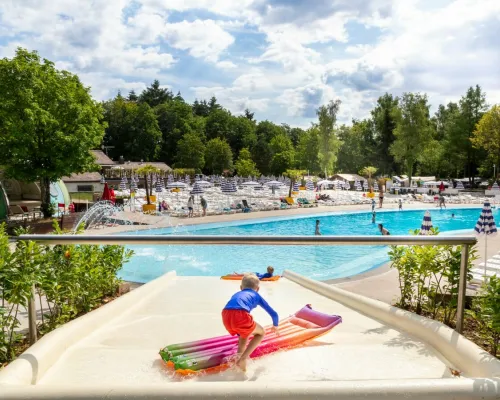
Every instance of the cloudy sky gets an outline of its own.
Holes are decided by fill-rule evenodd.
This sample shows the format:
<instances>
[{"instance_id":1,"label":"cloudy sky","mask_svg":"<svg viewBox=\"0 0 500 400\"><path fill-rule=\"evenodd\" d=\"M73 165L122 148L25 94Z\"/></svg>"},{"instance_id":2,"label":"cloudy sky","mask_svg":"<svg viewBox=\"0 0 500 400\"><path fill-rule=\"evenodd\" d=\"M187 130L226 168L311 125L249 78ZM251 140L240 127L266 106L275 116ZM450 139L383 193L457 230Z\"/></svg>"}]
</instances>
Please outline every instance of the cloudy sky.
<instances>
[{"instance_id":1,"label":"cloudy sky","mask_svg":"<svg viewBox=\"0 0 500 400\"><path fill-rule=\"evenodd\" d=\"M470 85L480 84L486 92L489 103L500 103L500 0L2 0L0 7L0 57L11 57L19 45L38 52L56 63L57 67L77 73L85 84L91 86L93 95L100 100L112 97L118 92L140 91L156 79L176 92L180 90L186 100L207 99L215 95L224 106L236 114L247 108L255 112L258 120L266 119L301 126L308 126L318 106L336 98L342 99L341 119L345 121L366 116L379 95L387 91L397 94L407 91L427 92L433 105L458 99Z\"/></svg>"}]
</instances>

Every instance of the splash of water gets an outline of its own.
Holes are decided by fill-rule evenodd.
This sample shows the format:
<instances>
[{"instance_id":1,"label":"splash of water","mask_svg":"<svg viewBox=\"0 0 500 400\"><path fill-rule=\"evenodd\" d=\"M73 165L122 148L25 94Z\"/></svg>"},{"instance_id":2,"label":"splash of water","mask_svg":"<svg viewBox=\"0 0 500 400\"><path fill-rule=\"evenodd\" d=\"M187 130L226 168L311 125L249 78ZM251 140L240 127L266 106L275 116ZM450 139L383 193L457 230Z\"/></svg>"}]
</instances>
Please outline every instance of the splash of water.
<instances>
[{"instance_id":1,"label":"splash of water","mask_svg":"<svg viewBox=\"0 0 500 400\"><path fill-rule=\"evenodd\" d=\"M127 225L132 225L134 222L124 216L123 212L124 210L122 206L118 206L109 201L99 201L89 208L81 218L77 221L75 223L73 227L73 232L77 231L79 227L83 225L84 229L91 229L101 227L107 224L116 225L114 224Z\"/></svg>"}]
</instances>

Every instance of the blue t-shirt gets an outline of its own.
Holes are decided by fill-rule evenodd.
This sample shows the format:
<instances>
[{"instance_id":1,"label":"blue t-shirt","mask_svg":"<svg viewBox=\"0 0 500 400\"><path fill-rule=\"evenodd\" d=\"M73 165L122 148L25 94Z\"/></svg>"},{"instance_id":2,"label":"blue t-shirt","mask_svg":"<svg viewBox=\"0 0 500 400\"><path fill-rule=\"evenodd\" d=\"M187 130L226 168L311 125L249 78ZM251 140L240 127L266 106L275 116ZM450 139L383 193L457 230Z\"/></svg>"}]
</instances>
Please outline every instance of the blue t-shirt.
<instances>
[{"instance_id":1,"label":"blue t-shirt","mask_svg":"<svg viewBox=\"0 0 500 400\"><path fill-rule=\"evenodd\" d=\"M259 280L266 278L270 278L274 275L273 274L269 273L262 273L264 274L256 272L255 271L255 275L259 278Z\"/></svg>"},{"instance_id":2,"label":"blue t-shirt","mask_svg":"<svg viewBox=\"0 0 500 400\"><path fill-rule=\"evenodd\" d=\"M240 291L234 294L224 308L230 310L243 310L249 313L258 306L260 306L272 317L274 327L279 325L279 319L278 315L261 296L257 292L252 289L247 288Z\"/></svg>"}]
</instances>

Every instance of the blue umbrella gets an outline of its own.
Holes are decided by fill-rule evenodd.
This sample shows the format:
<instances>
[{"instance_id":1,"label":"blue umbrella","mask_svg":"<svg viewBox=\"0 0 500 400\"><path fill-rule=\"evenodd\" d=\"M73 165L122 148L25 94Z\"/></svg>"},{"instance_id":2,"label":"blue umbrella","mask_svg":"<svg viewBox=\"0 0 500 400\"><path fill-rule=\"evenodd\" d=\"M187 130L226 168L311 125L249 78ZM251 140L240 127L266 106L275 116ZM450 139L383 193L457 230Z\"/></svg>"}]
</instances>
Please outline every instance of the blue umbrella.
<instances>
[{"instance_id":1,"label":"blue umbrella","mask_svg":"<svg viewBox=\"0 0 500 400\"><path fill-rule=\"evenodd\" d=\"M430 213L429 211L426 211L422 222L421 229L419 234L422 235L427 235L431 234L431 229L433 226Z\"/></svg>"},{"instance_id":2,"label":"blue umbrella","mask_svg":"<svg viewBox=\"0 0 500 400\"><path fill-rule=\"evenodd\" d=\"M354 184L356 191L362 191L362 188L360 183L357 179Z\"/></svg>"},{"instance_id":3,"label":"blue umbrella","mask_svg":"<svg viewBox=\"0 0 500 400\"><path fill-rule=\"evenodd\" d=\"M368 188L368 182L369 181L365 180L363 182L363 188L364 190L368 190L369 186Z\"/></svg>"},{"instance_id":4,"label":"blue umbrella","mask_svg":"<svg viewBox=\"0 0 500 400\"><path fill-rule=\"evenodd\" d=\"M311 180L307 180L306 183L306 189L310 191L314 190L314 185L312 181Z\"/></svg>"},{"instance_id":5,"label":"blue umbrella","mask_svg":"<svg viewBox=\"0 0 500 400\"><path fill-rule=\"evenodd\" d=\"M299 190L299 185L296 181L293 186L293 191L298 192Z\"/></svg>"},{"instance_id":6,"label":"blue umbrella","mask_svg":"<svg viewBox=\"0 0 500 400\"><path fill-rule=\"evenodd\" d=\"M494 235L497 233L497 229L491 209L490 203L487 200L484 204L479 218L474 229L477 235L485 234L485 273L484 275L486 279L487 261L487 237L490 235Z\"/></svg>"}]
</instances>

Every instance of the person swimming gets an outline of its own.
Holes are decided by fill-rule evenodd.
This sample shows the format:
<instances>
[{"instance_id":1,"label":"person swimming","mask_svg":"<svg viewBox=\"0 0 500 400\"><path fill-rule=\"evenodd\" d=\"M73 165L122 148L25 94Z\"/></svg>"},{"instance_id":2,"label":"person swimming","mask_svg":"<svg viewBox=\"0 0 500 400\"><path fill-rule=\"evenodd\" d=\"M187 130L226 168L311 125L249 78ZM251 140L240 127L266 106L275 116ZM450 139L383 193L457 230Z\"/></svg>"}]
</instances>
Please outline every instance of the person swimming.
<instances>
[{"instance_id":1,"label":"person swimming","mask_svg":"<svg viewBox=\"0 0 500 400\"><path fill-rule=\"evenodd\" d=\"M387 229L383 227L383 224L378 224L379 229L382 234L382 235L386 236L384 235L390 235L390 233Z\"/></svg>"},{"instance_id":2,"label":"person swimming","mask_svg":"<svg viewBox=\"0 0 500 400\"><path fill-rule=\"evenodd\" d=\"M454 217L455 219L455 215L453 212L451 215L452 220Z\"/></svg>"}]
</instances>

